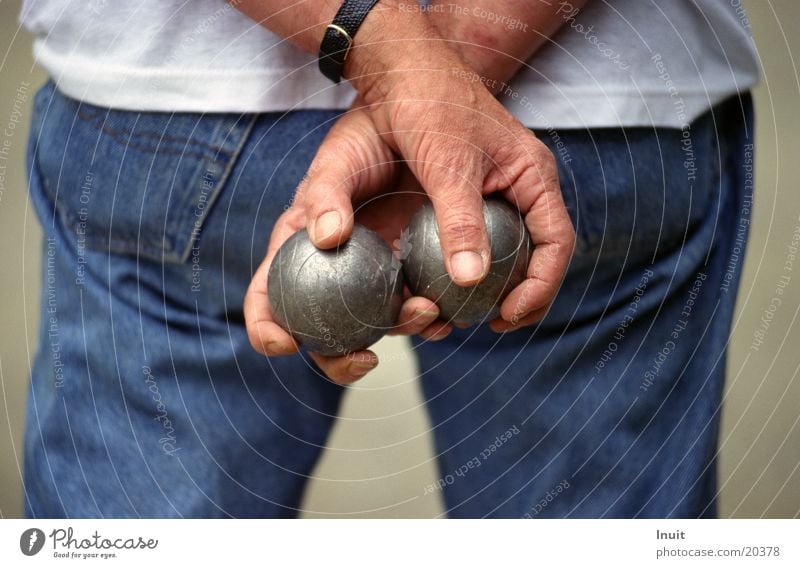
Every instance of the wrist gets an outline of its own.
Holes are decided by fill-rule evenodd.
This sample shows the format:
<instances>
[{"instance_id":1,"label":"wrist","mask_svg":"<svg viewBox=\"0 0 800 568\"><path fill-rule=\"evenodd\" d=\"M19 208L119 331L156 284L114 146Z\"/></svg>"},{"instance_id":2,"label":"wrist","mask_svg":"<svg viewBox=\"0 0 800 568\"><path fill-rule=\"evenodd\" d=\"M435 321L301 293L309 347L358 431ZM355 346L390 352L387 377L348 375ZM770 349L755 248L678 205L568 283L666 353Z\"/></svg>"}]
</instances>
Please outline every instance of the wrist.
<instances>
[{"instance_id":1,"label":"wrist","mask_svg":"<svg viewBox=\"0 0 800 568\"><path fill-rule=\"evenodd\" d=\"M448 47L424 13L417 8L415 0L381 0L365 19L356 36L344 67L344 75L367 104L381 103L404 82L421 79L420 75L428 72L447 71L462 63L457 55Z\"/></svg>"}]
</instances>

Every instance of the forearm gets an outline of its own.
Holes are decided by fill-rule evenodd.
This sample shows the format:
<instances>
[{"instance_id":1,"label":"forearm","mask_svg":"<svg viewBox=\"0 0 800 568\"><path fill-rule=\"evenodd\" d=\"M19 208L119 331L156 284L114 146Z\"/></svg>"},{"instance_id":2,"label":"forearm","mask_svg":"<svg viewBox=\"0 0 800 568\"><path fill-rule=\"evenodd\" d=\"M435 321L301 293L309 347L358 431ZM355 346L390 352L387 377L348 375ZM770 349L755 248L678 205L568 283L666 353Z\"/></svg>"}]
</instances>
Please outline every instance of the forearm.
<instances>
[{"instance_id":1,"label":"forearm","mask_svg":"<svg viewBox=\"0 0 800 568\"><path fill-rule=\"evenodd\" d=\"M418 8L415 0L381 0L362 23L344 70L344 75L368 101L371 91L388 91L392 82L409 76L403 71L436 68L443 70L450 64L455 71L463 71L465 66L475 71L490 90L497 92L516 72L564 23L573 9L582 7L588 0L572 0L569 4L531 0L461 0L458 4L445 0L434 0L425 12ZM232 5L262 25L309 53L317 54L325 30L341 5L342 0L229 0Z\"/></svg>"},{"instance_id":2,"label":"forearm","mask_svg":"<svg viewBox=\"0 0 800 568\"><path fill-rule=\"evenodd\" d=\"M466 64L480 76L488 88L495 92L516 73L524 62L534 55L576 10L586 4L588 0L572 0L568 3L560 2L543 2L539 0L461 0L456 4L449 0L434 0L426 12L437 31L460 55Z\"/></svg>"},{"instance_id":3,"label":"forearm","mask_svg":"<svg viewBox=\"0 0 800 568\"><path fill-rule=\"evenodd\" d=\"M285 38L297 46L310 53L315 53L318 49L327 25L331 22L341 4L341 0L226 0L230 4L263 26L280 36Z\"/></svg>"},{"instance_id":4,"label":"forearm","mask_svg":"<svg viewBox=\"0 0 800 568\"><path fill-rule=\"evenodd\" d=\"M369 101L369 92L388 90L391 83L405 80L407 73L415 69L431 67L441 70L462 64L455 51L447 46L428 17L419 10L406 9L416 0L381 0L365 18L355 37L354 44L347 57L343 75ZM317 54L326 29L342 4L342 0L228 0L230 4L263 26L311 54Z\"/></svg>"}]
</instances>

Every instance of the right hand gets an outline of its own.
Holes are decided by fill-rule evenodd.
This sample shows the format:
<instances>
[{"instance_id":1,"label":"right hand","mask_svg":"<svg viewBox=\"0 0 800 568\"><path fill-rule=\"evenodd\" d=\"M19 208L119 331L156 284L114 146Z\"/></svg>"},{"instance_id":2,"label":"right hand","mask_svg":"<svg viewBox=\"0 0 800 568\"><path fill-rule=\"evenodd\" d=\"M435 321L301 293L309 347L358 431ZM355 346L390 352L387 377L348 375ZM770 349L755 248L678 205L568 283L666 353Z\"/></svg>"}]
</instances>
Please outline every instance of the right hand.
<instances>
[{"instance_id":1,"label":"right hand","mask_svg":"<svg viewBox=\"0 0 800 568\"><path fill-rule=\"evenodd\" d=\"M462 286L474 285L486 276L491 261L489 242L483 217L483 197L497 191L520 209L535 246L526 279L508 295L501 307L501 317L491 323L494 331L504 331L535 322L542 317L552 302L567 268L575 242L574 230L562 198L555 159L549 149L500 104L487 89L479 77L441 40L431 39L403 43L382 41L379 33L363 39L377 38L362 47L375 61L370 63L363 54L355 67L363 74L349 78L365 99L375 128L385 143L404 160L432 201L435 210L446 267L453 281ZM347 195L340 195L325 203L320 192L309 212L313 220L335 208L344 219L350 212ZM363 70L378 69L373 74Z\"/></svg>"}]
</instances>

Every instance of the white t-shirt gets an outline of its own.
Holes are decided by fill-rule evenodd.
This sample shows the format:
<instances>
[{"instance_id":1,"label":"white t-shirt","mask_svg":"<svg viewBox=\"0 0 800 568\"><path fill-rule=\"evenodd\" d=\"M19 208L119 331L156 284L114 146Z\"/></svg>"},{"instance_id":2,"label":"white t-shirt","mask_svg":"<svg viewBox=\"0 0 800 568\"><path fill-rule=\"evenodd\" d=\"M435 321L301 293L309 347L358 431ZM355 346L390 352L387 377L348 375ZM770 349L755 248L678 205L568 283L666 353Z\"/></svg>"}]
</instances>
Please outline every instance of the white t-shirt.
<instances>
[{"instance_id":1,"label":"white t-shirt","mask_svg":"<svg viewBox=\"0 0 800 568\"><path fill-rule=\"evenodd\" d=\"M19 20L36 35L34 55L66 95L98 105L131 110L218 112L261 112L300 109L344 109L350 105L355 91L345 82L336 86L319 73L315 59L254 22L222 0L25 0ZM540 128L647 126L682 127L721 99L752 87L758 80L757 55L741 0L592 0L576 15L567 1L555 0L565 24L503 90L502 101L526 126ZM487 25L521 29L522 23L492 12L491 7L465 12L458 3L441 2L437 7L459 17L478 17Z\"/></svg>"}]
</instances>

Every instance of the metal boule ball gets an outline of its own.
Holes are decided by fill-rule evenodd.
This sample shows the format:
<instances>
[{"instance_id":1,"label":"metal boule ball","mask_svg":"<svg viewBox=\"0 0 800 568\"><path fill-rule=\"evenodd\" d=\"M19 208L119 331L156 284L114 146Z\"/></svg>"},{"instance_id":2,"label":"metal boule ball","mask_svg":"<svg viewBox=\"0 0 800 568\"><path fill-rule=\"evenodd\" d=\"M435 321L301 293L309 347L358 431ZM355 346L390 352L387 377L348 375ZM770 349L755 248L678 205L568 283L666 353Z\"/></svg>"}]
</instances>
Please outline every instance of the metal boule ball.
<instances>
[{"instance_id":1,"label":"metal boule ball","mask_svg":"<svg viewBox=\"0 0 800 568\"><path fill-rule=\"evenodd\" d=\"M441 318L462 325L472 325L489 321L499 315L499 307L506 295L526 278L527 269L534 247L520 212L506 200L499 197L490 197L484 200L484 217L491 245L491 265L487 277L475 286L463 287L455 284L447 273L441 248L438 228L432 203L427 203L416 212L410 221L401 249L406 282L412 294L425 297L436 303L440 310Z\"/></svg>"},{"instance_id":2,"label":"metal boule ball","mask_svg":"<svg viewBox=\"0 0 800 568\"><path fill-rule=\"evenodd\" d=\"M403 278L400 262L386 243L374 232L360 225L355 225L352 235L347 241L336 249L318 250L310 240L306 230L298 231L281 246L273 260L268 273L268 295L274 317L298 342L311 351L330 356L339 356L364 349L376 342L395 324L402 304Z\"/></svg>"}]
</instances>

